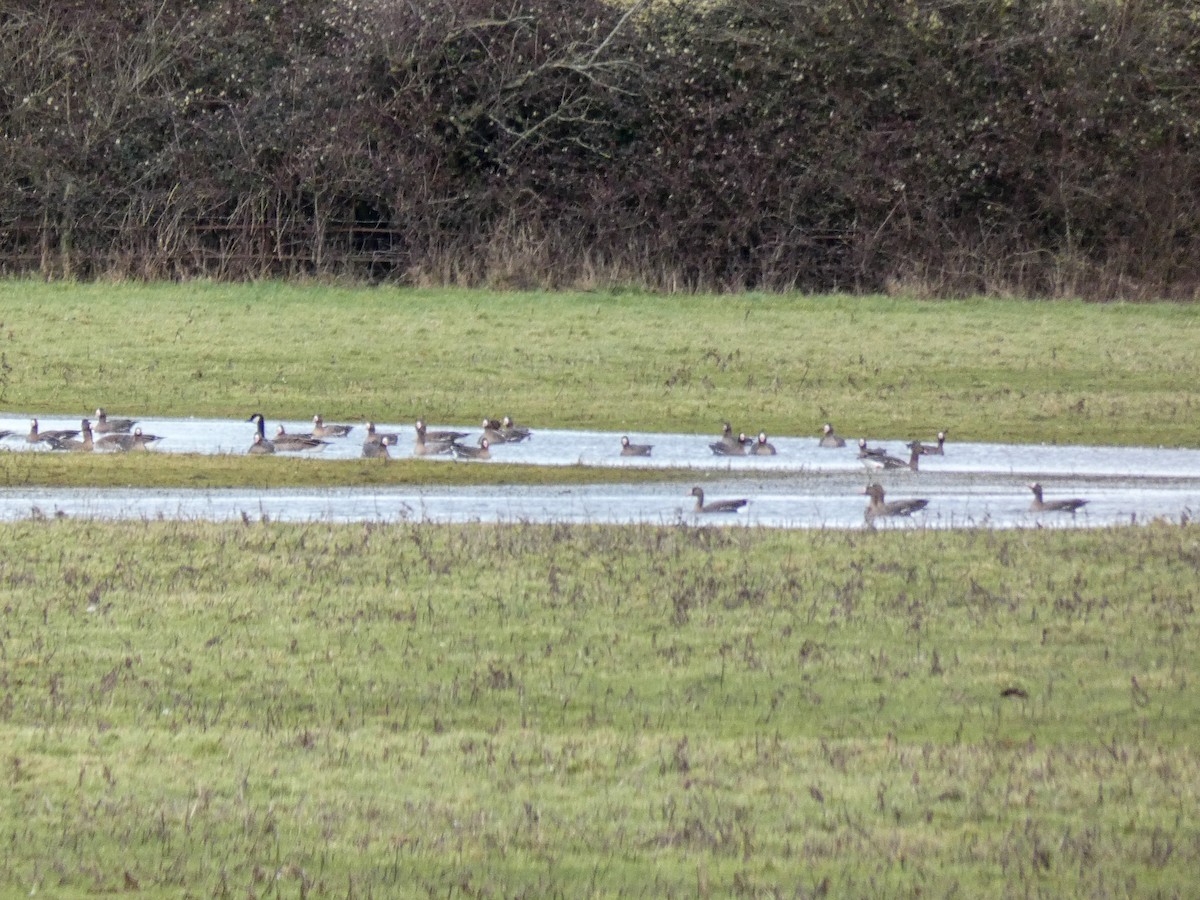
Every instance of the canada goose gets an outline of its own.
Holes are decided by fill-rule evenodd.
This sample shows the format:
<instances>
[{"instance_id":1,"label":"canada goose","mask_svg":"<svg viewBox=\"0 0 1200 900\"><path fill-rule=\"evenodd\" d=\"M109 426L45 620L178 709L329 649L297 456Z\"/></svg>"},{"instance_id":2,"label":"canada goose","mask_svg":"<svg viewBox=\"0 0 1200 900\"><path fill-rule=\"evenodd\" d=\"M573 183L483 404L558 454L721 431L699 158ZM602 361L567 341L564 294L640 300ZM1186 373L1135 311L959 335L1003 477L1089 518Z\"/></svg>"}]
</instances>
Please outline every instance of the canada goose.
<instances>
[{"instance_id":1,"label":"canada goose","mask_svg":"<svg viewBox=\"0 0 1200 900\"><path fill-rule=\"evenodd\" d=\"M450 453L454 444L454 440L448 438L433 440L429 438L423 421L418 420L416 424L416 434L413 453L417 456L436 455ZM438 435L442 432L434 432ZM454 432L443 432L447 434Z\"/></svg>"},{"instance_id":2,"label":"canada goose","mask_svg":"<svg viewBox=\"0 0 1200 900\"><path fill-rule=\"evenodd\" d=\"M390 459L390 454L388 450L388 446L395 443L395 436L387 435L382 435L379 439L374 441L368 440L364 442L362 449L362 456L365 458L375 458Z\"/></svg>"},{"instance_id":3,"label":"canada goose","mask_svg":"<svg viewBox=\"0 0 1200 900\"><path fill-rule=\"evenodd\" d=\"M35 417L31 422L30 430L26 437L27 442L32 443L42 442L65 441L76 437L80 434L78 430L68 430L64 429L58 430L40 431L38 421Z\"/></svg>"},{"instance_id":4,"label":"canada goose","mask_svg":"<svg viewBox=\"0 0 1200 900\"><path fill-rule=\"evenodd\" d=\"M1029 485L1034 497L1030 510L1034 512L1068 512L1073 515L1078 509L1087 504L1087 500L1077 498L1043 501L1043 489L1040 483L1035 482Z\"/></svg>"},{"instance_id":5,"label":"canada goose","mask_svg":"<svg viewBox=\"0 0 1200 900\"><path fill-rule=\"evenodd\" d=\"M416 430L423 435L426 441L432 443L440 443L453 441L457 441L469 436L468 433L451 430L440 430L428 431L424 420L420 418L416 421Z\"/></svg>"},{"instance_id":6,"label":"canada goose","mask_svg":"<svg viewBox=\"0 0 1200 900\"><path fill-rule=\"evenodd\" d=\"M382 442L386 439L390 444L394 444L398 443L400 437L398 433L384 433L376 431L376 426L374 422L368 421L366 425L367 436L364 443L378 443Z\"/></svg>"},{"instance_id":7,"label":"canada goose","mask_svg":"<svg viewBox=\"0 0 1200 900\"><path fill-rule=\"evenodd\" d=\"M944 446L946 435L944 431L939 431L936 436L937 440L937 444L924 444L919 441L911 441L907 446L911 448L915 447L919 447L922 453L929 455L944 455Z\"/></svg>"},{"instance_id":8,"label":"canada goose","mask_svg":"<svg viewBox=\"0 0 1200 900\"><path fill-rule=\"evenodd\" d=\"M96 421L93 429L97 434L129 432L138 421L130 418L109 418L103 408L97 408L95 413Z\"/></svg>"},{"instance_id":9,"label":"canada goose","mask_svg":"<svg viewBox=\"0 0 1200 900\"><path fill-rule=\"evenodd\" d=\"M757 440L750 451L751 455L776 455L776 448L767 440L767 436L765 432L760 432Z\"/></svg>"},{"instance_id":10,"label":"canada goose","mask_svg":"<svg viewBox=\"0 0 1200 900\"><path fill-rule=\"evenodd\" d=\"M717 513L737 513L740 509L748 504L748 499L729 499L713 501L706 504L704 500L704 490L700 487L695 485L689 493L696 498L695 512L704 514Z\"/></svg>"},{"instance_id":11,"label":"canada goose","mask_svg":"<svg viewBox=\"0 0 1200 900\"><path fill-rule=\"evenodd\" d=\"M106 434L99 439L97 446L104 449L113 449L123 451L142 451L147 450L152 442L162 440L161 436L146 434L138 427L131 433Z\"/></svg>"},{"instance_id":12,"label":"canada goose","mask_svg":"<svg viewBox=\"0 0 1200 900\"><path fill-rule=\"evenodd\" d=\"M490 441L485 437L480 439L479 446L474 447L457 443L451 443L450 448L455 458L462 459L490 460Z\"/></svg>"},{"instance_id":13,"label":"canada goose","mask_svg":"<svg viewBox=\"0 0 1200 900\"><path fill-rule=\"evenodd\" d=\"M878 456L867 457L863 459L865 465L870 468L877 469L909 469L913 471L919 471L919 458L923 452L920 448L915 446L910 448L910 457L908 461L886 454Z\"/></svg>"},{"instance_id":14,"label":"canada goose","mask_svg":"<svg viewBox=\"0 0 1200 900\"><path fill-rule=\"evenodd\" d=\"M627 436L622 436L621 441L622 450L621 455L625 457L645 457L651 455L652 445L640 444L633 444Z\"/></svg>"},{"instance_id":15,"label":"canada goose","mask_svg":"<svg viewBox=\"0 0 1200 900\"><path fill-rule=\"evenodd\" d=\"M272 441L277 451L300 451L320 449L328 445L328 441L305 434L288 434L283 425L279 424L275 435Z\"/></svg>"},{"instance_id":16,"label":"canada goose","mask_svg":"<svg viewBox=\"0 0 1200 900\"><path fill-rule=\"evenodd\" d=\"M345 437L353 430L353 426L349 425L328 425L324 423L321 415L319 414L313 416L313 426L312 435L317 438L330 437Z\"/></svg>"},{"instance_id":17,"label":"canada goose","mask_svg":"<svg viewBox=\"0 0 1200 900\"><path fill-rule=\"evenodd\" d=\"M925 509L929 502L927 499L910 499L885 502L884 498L885 494L883 486L877 483L871 483L863 491L870 499L865 511L865 518L869 521L879 517L888 517L909 516L915 512Z\"/></svg>"},{"instance_id":18,"label":"canada goose","mask_svg":"<svg viewBox=\"0 0 1200 900\"><path fill-rule=\"evenodd\" d=\"M91 452L94 448L93 435L90 421L86 418L81 421L81 430L82 438L78 440L53 440L48 442L54 450Z\"/></svg>"},{"instance_id":19,"label":"canada goose","mask_svg":"<svg viewBox=\"0 0 1200 900\"><path fill-rule=\"evenodd\" d=\"M819 446L825 448L839 448L845 446L845 440L841 437L835 434L833 427L830 423L824 423L822 430L822 436L819 442Z\"/></svg>"},{"instance_id":20,"label":"canada goose","mask_svg":"<svg viewBox=\"0 0 1200 900\"><path fill-rule=\"evenodd\" d=\"M869 447L865 438L859 438L858 443L859 450L858 455L859 459L882 458L889 455L886 449L878 447L875 448Z\"/></svg>"},{"instance_id":21,"label":"canada goose","mask_svg":"<svg viewBox=\"0 0 1200 900\"><path fill-rule=\"evenodd\" d=\"M256 433L251 446L247 452L254 455L271 454L275 454L275 446L260 433Z\"/></svg>"}]
</instances>

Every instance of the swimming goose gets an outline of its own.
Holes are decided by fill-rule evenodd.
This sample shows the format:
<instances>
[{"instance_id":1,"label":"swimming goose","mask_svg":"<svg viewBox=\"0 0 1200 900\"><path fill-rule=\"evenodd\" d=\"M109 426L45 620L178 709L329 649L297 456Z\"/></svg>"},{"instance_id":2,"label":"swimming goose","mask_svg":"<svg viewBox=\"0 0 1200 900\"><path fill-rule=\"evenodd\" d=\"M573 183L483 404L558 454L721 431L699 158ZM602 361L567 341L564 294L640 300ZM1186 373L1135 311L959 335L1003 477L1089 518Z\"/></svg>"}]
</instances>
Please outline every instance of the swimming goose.
<instances>
[{"instance_id":1,"label":"swimming goose","mask_svg":"<svg viewBox=\"0 0 1200 900\"><path fill-rule=\"evenodd\" d=\"M908 461L886 454L879 456L867 457L862 460L867 467L875 469L909 469L913 471L919 471L919 458L922 454L922 450L915 446L910 448L910 457Z\"/></svg>"},{"instance_id":2,"label":"swimming goose","mask_svg":"<svg viewBox=\"0 0 1200 900\"><path fill-rule=\"evenodd\" d=\"M423 418L419 418L416 422L416 430L423 435L425 440L431 443L440 443L453 441L457 441L469 436L468 433L451 430L439 430L429 431Z\"/></svg>"},{"instance_id":3,"label":"swimming goose","mask_svg":"<svg viewBox=\"0 0 1200 900\"><path fill-rule=\"evenodd\" d=\"M82 438L78 440L56 440L47 441L54 450L91 452L94 448L93 435L90 421L86 418L81 421L81 430Z\"/></svg>"},{"instance_id":4,"label":"swimming goose","mask_svg":"<svg viewBox=\"0 0 1200 900\"><path fill-rule=\"evenodd\" d=\"M747 437L743 431L734 437L731 424L726 421L723 425L723 430L721 439L708 445L715 456L733 456L746 455L746 446L754 441Z\"/></svg>"},{"instance_id":5,"label":"swimming goose","mask_svg":"<svg viewBox=\"0 0 1200 900\"><path fill-rule=\"evenodd\" d=\"M757 441L749 452L753 455L776 455L776 448L767 440L767 436L765 432L760 432Z\"/></svg>"},{"instance_id":6,"label":"swimming goose","mask_svg":"<svg viewBox=\"0 0 1200 900\"><path fill-rule=\"evenodd\" d=\"M446 454L452 451L455 441L451 439L441 439L433 440L429 438L423 421L418 420L416 426L416 434L413 453L418 456ZM436 435L444 432L435 432ZM445 432L447 435L454 432Z\"/></svg>"},{"instance_id":7,"label":"swimming goose","mask_svg":"<svg viewBox=\"0 0 1200 900\"><path fill-rule=\"evenodd\" d=\"M113 449L123 451L147 451L152 442L162 440L161 436L143 433L142 428L135 428L131 434L120 433L103 435L97 442L97 446L104 449Z\"/></svg>"},{"instance_id":8,"label":"swimming goose","mask_svg":"<svg viewBox=\"0 0 1200 900\"><path fill-rule=\"evenodd\" d=\"M621 441L622 449L620 454L624 457L645 457L651 455L652 445L640 444L633 444L627 436L622 436Z\"/></svg>"},{"instance_id":9,"label":"swimming goose","mask_svg":"<svg viewBox=\"0 0 1200 900\"><path fill-rule=\"evenodd\" d=\"M381 435L378 440L368 440L363 443L362 454L363 458L377 458L390 459L390 454L388 450L388 446L396 442L395 436L389 435Z\"/></svg>"},{"instance_id":10,"label":"swimming goose","mask_svg":"<svg viewBox=\"0 0 1200 900\"><path fill-rule=\"evenodd\" d=\"M883 486L877 483L872 483L867 486L862 493L870 498L868 505L865 511L865 518L869 521L881 517L889 517L908 516L927 507L929 500L925 499L910 499L885 502L885 494Z\"/></svg>"},{"instance_id":11,"label":"swimming goose","mask_svg":"<svg viewBox=\"0 0 1200 900\"><path fill-rule=\"evenodd\" d=\"M532 432L528 429L515 426L511 418L506 415L503 420L498 423L495 419L487 418L483 420L484 437L488 439L490 443L514 443L522 441L530 437Z\"/></svg>"},{"instance_id":12,"label":"swimming goose","mask_svg":"<svg viewBox=\"0 0 1200 900\"><path fill-rule=\"evenodd\" d=\"M858 455L859 459L882 458L889 455L886 449L878 447L875 448L869 447L865 438L859 438L858 443L859 450Z\"/></svg>"},{"instance_id":13,"label":"swimming goose","mask_svg":"<svg viewBox=\"0 0 1200 900\"><path fill-rule=\"evenodd\" d=\"M345 437L353 430L353 425L328 425L324 423L321 415L318 414L313 416L313 425L312 436L319 438L328 437Z\"/></svg>"},{"instance_id":14,"label":"swimming goose","mask_svg":"<svg viewBox=\"0 0 1200 900\"><path fill-rule=\"evenodd\" d=\"M32 443L42 442L65 441L76 437L80 434L78 430L70 430L64 429L60 430L40 431L38 421L35 417L31 422L30 430L26 437L27 442Z\"/></svg>"},{"instance_id":15,"label":"swimming goose","mask_svg":"<svg viewBox=\"0 0 1200 900\"><path fill-rule=\"evenodd\" d=\"M1040 483L1035 482L1029 485L1034 497L1030 510L1034 512L1068 512L1073 515L1078 509L1087 504L1087 500L1077 498L1043 501L1043 489Z\"/></svg>"},{"instance_id":16,"label":"swimming goose","mask_svg":"<svg viewBox=\"0 0 1200 900\"><path fill-rule=\"evenodd\" d=\"M328 441L313 436L309 434L293 434L287 433L283 425L279 424L275 435L272 441L277 451L300 451L320 449L328 445Z\"/></svg>"},{"instance_id":17,"label":"swimming goose","mask_svg":"<svg viewBox=\"0 0 1200 900\"><path fill-rule=\"evenodd\" d=\"M462 459L490 460L490 441L485 437L480 439L479 446L475 447L454 443L450 444L450 449L455 458Z\"/></svg>"},{"instance_id":18,"label":"swimming goose","mask_svg":"<svg viewBox=\"0 0 1200 900\"><path fill-rule=\"evenodd\" d=\"M694 486L689 494L696 498L695 512L704 514L717 513L737 513L740 509L748 504L748 499L729 499L713 501L706 504L704 500L704 491L700 486Z\"/></svg>"},{"instance_id":19,"label":"swimming goose","mask_svg":"<svg viewBox=\"0 0 1200 900\"><path fill-rule=\"evenodd\" d=\"M399 440L400 435L397 433L384 433L376 431L376 426L374 422L368 421L366 425L367 436L363 443L382 443L385 439L391 444L396 444Z\"/></svg>"},{"instance_id":20,"label":"swimming goose","mask_svg":"<svg viewBox=\"0 0 1200 900\"><path fill-rule=\"evenodd\" d=\"M97 433L120 433L129 432L138 421L130 418L109 418L103 408L97 408L95 413L96 421L93 430Z\"/></svg>"},{"instance_id":21,"label":"swimming goose","mask_svg":"<svg viewBox=\"0 0 1200 900\"><path fill-rule=\"evenodd\" d=\"M944 455L944 444L946 437L945 431L939 431L936 436L937 440L937 444L924 444L919 441L911 441L907 446L911 448L915 447L919 447L922 453L929 455Z\"/></svg>"},{"instance_id":22,"label":"swimming goose","mask_svg":"<svg viewBox=\"0 0 1200 900\"><path fill-rule=\"evenodd\" d=\"M841 437L835 434L833 427L830 423L824 423L822 430L822 436L819 442L819 446L825 448L839 448L845 446L845 440Z\"/></svg>"},{"instance_id":23,"label":"swimming goose","mask_svg":"<svg viewBox=\"0 0 1200 900\"><path fill-rule=\"evenodd\" d=\"M247 452L254 455L271 454L275 453L274 445L261 434L256 433L252 444Z\"/></svg>"}]
</instances>

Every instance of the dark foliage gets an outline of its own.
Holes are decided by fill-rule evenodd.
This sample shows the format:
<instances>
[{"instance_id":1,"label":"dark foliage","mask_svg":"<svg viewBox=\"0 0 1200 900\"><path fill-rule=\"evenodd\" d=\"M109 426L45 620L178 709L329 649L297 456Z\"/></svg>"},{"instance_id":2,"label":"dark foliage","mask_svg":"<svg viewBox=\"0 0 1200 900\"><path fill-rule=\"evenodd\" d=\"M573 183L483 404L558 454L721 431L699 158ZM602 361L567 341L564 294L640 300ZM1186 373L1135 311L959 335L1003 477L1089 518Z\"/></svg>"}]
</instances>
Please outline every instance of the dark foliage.
<instances>
[{"instance_id":1,"label":"dark foliage","mask_svg":"<svg viewBox=\"0 0 1200 900\"><path fill-rule=\"evenodd\" d=\"M915 0L904 5L873 0L733 0L704 4L539 0L199 0L171 5L142 0L22 0L0 13L0 270L58 277L250 277L313 274L412 282L514 286L625 283L669 289L790 288L1190 299L1200 296L1200 16L1191 0Z\"/></svg>"}]
</instances>

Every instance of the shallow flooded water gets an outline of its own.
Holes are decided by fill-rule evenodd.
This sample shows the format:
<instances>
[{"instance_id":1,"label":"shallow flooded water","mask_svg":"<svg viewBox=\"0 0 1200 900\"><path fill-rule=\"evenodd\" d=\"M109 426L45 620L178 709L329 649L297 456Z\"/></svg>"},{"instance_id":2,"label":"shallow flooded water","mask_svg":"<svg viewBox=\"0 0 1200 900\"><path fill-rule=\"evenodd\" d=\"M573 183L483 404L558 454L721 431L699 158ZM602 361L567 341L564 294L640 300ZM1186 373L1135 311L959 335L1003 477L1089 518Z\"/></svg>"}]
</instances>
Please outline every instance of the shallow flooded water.
<instances>
[{"instance_id":1,"label":"shallow flooded water","mask_svg":"<svg viewBox=\"0 0 1200 900\"><path fill-rule=\"evenodd\" d=\"M662 467L679 471L677 482L628 485L434 487L256 490L39 489L0 489L0 519L56 515L105 518L239 519L302 521L558 522L747 524L786 528L863 528L865 500L861 492L870 479L883 483L889 499L929 498L929 507L912 518L886 522L888 527L1091 527L1156 519L1191 520L1200 509L1200 451L1189 449L947 443L945 456L921 456L920 471L867 469L854 447L821 449L815 436L771 437L777 456L719 457L708 448L718 435L629 433L632 442L653 444L651 457L621 457L619 433L544 429L521 443L493 445L492 460L521 464ZM145 419L139 423L145 432L163 436L151 453L246 453L256 432L252 423L235 420ZM1030 512L1029 481L1043 482L1047 500L1079 496L1089 501L1077 514ZM691 485L702 484L708 499L745 498L751 502L734 515L696 515ZM360 424L347 438L334 438L310 456L331 460L361 457L364 429ZM0 449L18 452L55 452L42 445L29 445L15 415L6 417L4 427L18 432L0 442ZM415 432L411 425L380 423L379 431L400 433L400 442L389 450L394 459L412 457ZM479 427L429 423L431 429L449 428L470 433L469 444L481 433ZM76 427L68 420L40 418L41 429ZM903 442L870 441L906 459ZM311 422L283 422L288 433L311 431ZM490 463L439 458L447 465L485 465ZM268 422L269 438L278 423Z\"/></svg>"}]
</instances>

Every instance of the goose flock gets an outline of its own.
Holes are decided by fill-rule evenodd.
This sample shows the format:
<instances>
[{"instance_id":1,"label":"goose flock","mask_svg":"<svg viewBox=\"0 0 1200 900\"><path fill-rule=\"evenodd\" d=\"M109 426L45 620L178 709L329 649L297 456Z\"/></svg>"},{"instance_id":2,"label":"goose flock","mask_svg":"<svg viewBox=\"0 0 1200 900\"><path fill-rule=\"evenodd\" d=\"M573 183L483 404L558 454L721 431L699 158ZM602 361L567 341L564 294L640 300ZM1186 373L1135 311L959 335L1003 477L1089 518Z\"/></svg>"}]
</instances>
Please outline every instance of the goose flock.
<instances>
[{"instance_id":1,"label":"goose flock","mask_svg":"<svg viewBox=\"0 0 1200 900\"><path fill-rule=\"evenodd\" d=\"M360 427L364 430L362 457L372 459L391 459L389 449L401 441L400 433L378 431L373 421L361 426L326 423L320 413L313 416L310 432L288 432L282 424L268 437L265 415L256 411L246 421L255 427L247 454L258 455L320 451L335 441L349 440ZM37 418L32 419L24 442L43 445L51 451L74 452L108 451L127 452L147 451L165 438L161 435L144 433L134 418L110 418L101 406L91 418L82 418L79 429L40 429ZM428 429L423 418L415 420L413 456L485 461L492 459L491 447L502 444L518 444L532 438L532 429L518 425L507 415L500 419L483 418L478 436L466 431ZM919 471L921 456L945 456L946 431L939 431L931 444L916 439L906 444L908 458L869 445L865 437L857 439L858 458L869 473L893 470ZM714 457L775 456L778 452L763 430L751 438L724 421L720 438L707 444ZM871 479L862 493L869 499L863 516L869 525L878 519L910 517L928 508L928 498L886 499L883 485ZM1029 510L1036 513L1062 513L1073 515L1089 502L1081 498L1045 499L1041 483L1029 484L1033 497ZM746 498L706 500L702 487L692 488L696 514L736 514L750 503ZM625 434L614 452L621 457L651 457L654 445L633 443ZM836 433L831 423L822 425L817 447L834 449L847 448L847 440ZM0 430L0 438L21 439L18 432Z\"/></svg>"}]
</instances>

